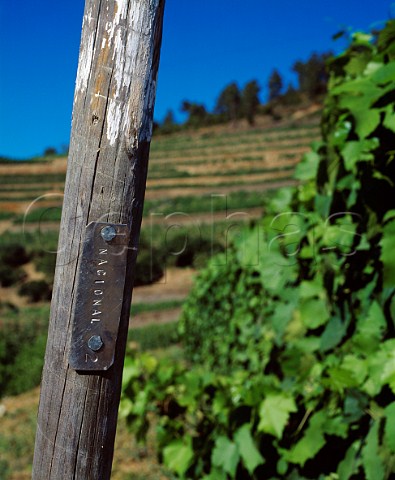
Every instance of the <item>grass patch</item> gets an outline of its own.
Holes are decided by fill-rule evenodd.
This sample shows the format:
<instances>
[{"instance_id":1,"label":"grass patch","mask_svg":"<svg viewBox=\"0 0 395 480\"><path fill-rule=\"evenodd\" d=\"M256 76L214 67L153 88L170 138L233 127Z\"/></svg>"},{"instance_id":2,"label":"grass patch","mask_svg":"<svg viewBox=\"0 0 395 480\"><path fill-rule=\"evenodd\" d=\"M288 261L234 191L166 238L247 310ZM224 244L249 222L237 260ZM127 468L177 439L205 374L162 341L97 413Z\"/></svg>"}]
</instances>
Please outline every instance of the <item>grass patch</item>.
<instances>
[{"instance_id":1,"label":"grass patch","mask_svg":"<svg viewBox=\"0 0 395 480\"><path fill-rule=\"evenodd\" d=\"M33 183L33 179L35 183L59 183L65 181L65 174L51 173L45 174L38 174L24 175L26 174L18 175L0 175L0 185L6 185L13 184L11 185L19 184L24 185Z\"/></svg>"},{"instance_id":2,"label":"grass patch","mask_svg":"<svg viewBox=\"0 0 395 480\"><path fill-rule=\"evenodd\" d=\"M179 152L181 152L183 158L196 157L197 155L208 158L213 154L213 150L218 150L219 153L230 154L238 153L235 147L241 143L235 143L233 146L230 142L223 145L207 146L203 148L199 146L191 146L187 148L182 148L165 151L161 151L156 158L169 159L173 156L181 156ZM253 147L254 152L260 152L276 150L292 150L293 148L308 147L314 138L309 137L309 139L302 143L298 137L296 143L290 143L286 145L269 144L264 142L254 143L248 149L252 149ZM247 148L241 148L240 151L246 150Z\"/></svg>"},{"instance_id":3,"label":"grass patch","mask_svg":"<svg viewBox=\"0 0 395 480\"><path fill-rule=\"evenodd\" d=\"M28 184L20 184L18 183L5 186L1 186L0 193L14 192L33 193L41 194L44 189L52 190L55 188L54 185L57 185L59 189L63 187L64 182L58 182L57 184L51 183L40 183L37 185L31 184L35 182L31 182Z\"/></svg>"},{"instance_id":4,"label":"grass patch","mask_svg":"<svg viewBox=\"0 0 395 480\"><path fill-rule=\"evenodd\" d=\"M188 172L180 170L170 167L166 164L162 165L160 164L154 164L150 163L150 169L148 175L148 179L154 179L177 178L185 178L193 176Z\"/></svg>"},{"instance_id":5,"label":"grass patch","mask_svg":"<svg viewBox=\"0 0 395 480\"><path fill-rule=\"evenodd\" d=\"M169 301L165 301L153 303L142 303L132 304L131 312L132 316L147 312L158 311L162 311L180 307L184 302L181 300L171 300Z\"/></svg>"},{"instance_id":6,"label":"grass patch","mask_svg":"<svg viewBox=\"0 0 395 480\"><path fill-rule=\"evenodd\" d=\"M13 397L11 403L9 400L5 402L6 409L1 419L0 444L0 480L6 480L10 479L17 480L26 480L31 478L31 468L33 457L34 443L37 419L38 395L37 389L17 397Z\"/></svg>"},{"instance_id":7,"label":"grass patch","mask_svg":"<svg viewBox=\"0 0 395 480\"><path fill-rule=\"evenodd\" d=\"M243 168L225 171L221 170L217 172L209 173L205 172L197 173L192 175L188 174L184 177L193 177L194 178L205 177L208 175L219 178L224 177L229 177L243 175L249 175L269 173L275 173L283 171L286 172L294 169L296 165L286 165L282 166L265 167L251 168ZM156 172L156 174L150 175L149 173L148 180L167 178L177 178L169 176L167 177L161 177L160 172ZM154 187L155 188L157 187L166 188L166 185L160 186L159 185ZM180 187L184 186L182 182L176 186ZM151 185L150 189L154 188ZM214 161L209 163L215 163ZM180 173L185 173L181 171Z\"/></svg>"},{"instance_id":8,"label":"grass patch","mask_svg":"<svg viewBox=\"0 0 395 480\"><path fill-rule=\"evenodd\" d=\"M289 138L287 135L280 135L283 133L292 132L294 138L308 138L312 136L314 130L319 133L319 124L302 125L302 126L294 124L288 126L278 127L274 127L263 129L255 129L239 132L223 132L219 134L213 132L192 136L187 134L155 138L152 143L152 149L153 153L157 153L161 151L177 150L181 149L196 148L224 145L229 145L229 139L234 144L252 144L263 140L271 142Z\"/></svg>"},{"instance_id":9,"label":"grass patch","mask_svg":"<svg viewBox=\"0 0 395 480\"><path fill-rule=\"evenodd\" d=\"M263 140L268 141L276 141L279 139L285 139L291 136L297 138L307 138L312 136L314 131L319 132L319 125L309 125L299 127L299 126L283 128L279 127L263 129L257 129L249 131L239 132L224 132L220 134L202 135L193 137L184 135L185 136L173 137L170 136L166 139L159 139L153 141L154 152L173 149L188 148L192 145L197 147L202 146L223 145L234 144L248 144Z\"/></svg>"},{"instance_id":10,"label":"grass patch","mask_svg":"<svg viewBox=\"0 0 395 480\"><path fill-rule=\"evenodd\" d=\"M2 312L0 324L0 373L0 397L4 395L15 395L31 389L39 384L44 361L44 356L48 327L49 305L33 306L17 309L9 305L3 305L1 308Z\"/></svg>"},{"instance_id":11,"label":"grass patch","mask_svg":"<svg viewBox=\"0 0 395 480\"><path fill-rule=\"evenodd\" d=\"M50 252L53 256L57 249L59 232L55 230L51 230L43 232L38 230L30 232L4 232L0 237L0 246L19 244L23 245L28 253L33 255L39 252Z\"/></svg>"},{"instance_id":12,"label":"grass patch","mask_svg":"<svg viewBox=\"0 0 395 480\"><path fill-rule=\"evenodd\" d=\"M0 202L32 202L42 195L47 192L41 190L39 191L38 191L34 194L31 193L24 195L25 191L20 191L19 195L15 197L11 197L11 198L6 196L0 195Z\"/></svg>"},{"instance_id":13,"label":"grass patch","mask_svg":"<svg viewBox=\"0 0 395 480\"><path fill-rule=\"evenodd\" d=\"M188 162L190 165L190 157L192 162L201 161L201 163L206 163L217 162L218 160L211 160L212 155L222 154L228 158L228 160L237 158L252 149L240 149L220 147L216 152L212 150L201 150L197 152L183 150L182 155L182 161ZM265 153L275 151L291 151L295 149L303 147L308 148L311 144L306 142L307 143L302 143L286 145L276 145L275 147L265 144L254 144L253 151L257 153L263 159ZM170 162L172 161L173 153L160 156L161 161L166 160ZM181 154L176 156L181 158Z\"/></svg>"},{"instance_id":14,"label":"grass patch","mask_svg":"<svg viewBox=\"0 0 395 480\"><path fill-rule=\"evenodd\" d=\"M132 328L129 333L129 340L138 344L141 351L157 349L164 349L179 342L178 326L178 322L169 322L171 323L153 324L134 329Z\"/></svg>"},{"instance_id":15,"label":"grass patch","mask_svg":"<svg viewBox=\"0 0 395 480\"><path fill-rule=\"evenodd\" d=\"M15 214L11 212L0 212L0 221L3 220L7 220L15 218Z\"/></svg>"},{"instance_id":16,"label":"grass patch","mask_svg":"<svg viewBox=\"0 0 395 480\"><path fill-rule=\"evenodd\" d=\"M15 218L14 223L19 224L26 222L27 223L35 223L39 224L43 222L60 222L61 218L61 206L51 207L40 207L32 210L26 215L19 215Z\"/></svg>"},{"instance_id":17,"label":"grass patch","mask_svg":"<svg viewBox=\"0 0 395 480\"><path fill-rule=\"evenodd\" d=\"M229 194L193 196L178 197L173 199L168 199L146 200L144 210L144 216L148 216L152 213L164 214L165 215L175 212L180 212L188 214L197 213L206 213L257 207L263 206L268 197L267 192L238 191Z\"/></svg>"},{"instance_id":18,"label":"grass patch","mask_svg":"<svg viewBox=\"0 0 395 480\"><path fill-rule=\"evenodd\" d=\"M247 188L252 185L262 185L263 188L268 184L280 181L289 180L293 179L293 175L287 175L287 172L285 171L283 176L273 177L261 179L254 179L253 177L243 182L235 180L234 181L222 182L210 184L198 183L191 183L183 185L178 184L162 185L158 184L150 187L150 190L170 190L178 188L182 188L183 190L205 188L213 188L211 189L220 188L232 187L237 186Z\"/></svg>"}]
</instances>

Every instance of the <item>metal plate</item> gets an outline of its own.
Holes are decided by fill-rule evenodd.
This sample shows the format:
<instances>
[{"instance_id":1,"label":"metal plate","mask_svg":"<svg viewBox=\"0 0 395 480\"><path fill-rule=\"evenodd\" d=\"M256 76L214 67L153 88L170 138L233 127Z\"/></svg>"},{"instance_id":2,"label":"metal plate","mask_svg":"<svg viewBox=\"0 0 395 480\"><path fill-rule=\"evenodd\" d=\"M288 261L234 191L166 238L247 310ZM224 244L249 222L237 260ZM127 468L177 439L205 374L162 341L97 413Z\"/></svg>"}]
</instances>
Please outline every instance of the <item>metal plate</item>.
<instances>
[{"instance_id":1,"label":"metal plate","mask_svg":"<svg viewBox=\"0 0 395 480\"><path fill-rule=\"evenodd\" d=\"M113 364L122 306L125 281L127 251L128 253L129 231L126 224L90 223L86 228L86 232L82 255L77 280L76 301L73 318L73 327L69 363L72 368L83 371L106 370Z\"/></svg>"}]
</instances>

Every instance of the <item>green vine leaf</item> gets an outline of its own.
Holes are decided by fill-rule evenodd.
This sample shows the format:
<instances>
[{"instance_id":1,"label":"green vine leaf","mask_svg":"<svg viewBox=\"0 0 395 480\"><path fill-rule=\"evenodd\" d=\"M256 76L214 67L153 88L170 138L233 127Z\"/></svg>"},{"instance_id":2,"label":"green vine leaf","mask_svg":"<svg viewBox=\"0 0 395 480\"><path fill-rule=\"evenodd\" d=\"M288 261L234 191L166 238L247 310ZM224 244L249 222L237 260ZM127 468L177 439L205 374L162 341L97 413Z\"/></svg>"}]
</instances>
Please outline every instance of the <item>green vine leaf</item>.
<instances>
[{"instance_id":1,"label":"green vine leaf","mask_svg":"<svg viewBox=\"0 0 395 480\"><path fill-rule=\"evenodd\" d=\"M313 416L310 420L309 425L303 437L286 455L287 460L292 463L298 464L303 467L307 460L313 458L322 449L325 444L324 430L324 426L326 419L326 415L322 410Z\"/></svg>"},{"instance_id":2,"label":"green vine leaf","mask_svg":"<svg viewBox=\"0 0 395 480\"><path fill-rule=\"evenodd\" d=\"M356 332L353 341L354 345L358 347L363 352L372 352L376 351L386 327L386 320L382 309L376 300L370 306L366 316L362 315L358 318Z\"/></svg>"},{"instance_id":3,"label":"green vine leaf","mask_svg":"<svg viewBox=\"0 0 395 480\"><path fill-rule=\"evenodd\" d=\"M370 429L367 437L365 445L362 450L362 457L363 465L366 477L366 480L384 480L385 476L384 466L381 459L379 455L379 445L378 438L379 422L376 421Z\"/></svg>"},{"instance_id":4,"label":"green vine leaf","mask_svg":"<svg viewBox=\"0 0 395 480\"><path fill-rule=\"evenodd\" d=\"M243 463L250 474L253 473L257 466L262 465L265 461L261 454L259 452L255 445L253 438L251 434L249 425L245 424L238 430L235 432L234 439L238 447Z\"/></svg>"},{"instance_id":5,"label":"green vine leaf","mask_svg":"<svg viewBox=\"0 0 395 480\"><path fill-rule=\"evenodd\" d=\"M392 221L383 228L383 236L381 242L380 241L382 251L381 256L381 261L383 262L384 274L384 278L383 282L385 287L395 287L395 254L394 256L395 248L395 221Z\"/></svg>"},{"instance_id":6,"label":"green vine leaf","mask_svg":"<svg viewBox=\"0 0 395 480\"><path fill-rule=\"evenodd\" d=\"M240 459L240 455L236 444L224 436L219 436L216 440L214 449L212 453L212 459L213 465L217 467L221 467L224 471L234 477L236 472L236 469Z\"/></svg>"},{"instance_id":7,"label":"green vine leaf","mask_svg":"<svg viewBox=\"0 0 395 480\"><path fill-rule=\"evenodd\" d=\"M295 172L295 178L303 181L315 178L317 171L320 158L319 154L313 151L310 151L304 155L304 159L297 165Z\"/></svg>"},{"instance_id":8,"label":"green vine leaf","mask_svg":"<svg viewBox=\"0 0 395 480\"><path fill-rule=\"evenodd\" d=\"M330 317L328 309L325 301L321 299L313 298L309 298L302 301L299 308L300 315L302 323L308 328L313 329L325 324Z\"/></svg>"},{"instance_id":9,"label":"green vine leaf","mask_svg":"<svg viewBox=\"0 0 395 480\"><path fill-rule=\"evenodd\" d=\"M384 119L383 124L385 127L393 132L395 132L395 114L393 110L393 106L389 105L386 109L385 111L385 115Z\"/></svg>"},{"instance_id":10,"label":"green vine leaf","mask_svg":"<svg viewBox=\"0 0 395 480\"><path fill-rule=\"evenodd\" d=\"M337 471L339 478L343 480L347 480L358 472L359 462L358 456L360 449L361 442L356 440L349 448L344 458L340 463Z\"/></svg>"},{"instance_id":11,"label":"green vine leaf","mask_svg":"<svg viewBox=\"0 0 395 480\"><path fill-rule=\"evenodd\" d=\"M395 63L391 62L382 66L373 73L372 77L371 77L374 82L378 84L383 85L390 82L394 83L395 81Z\"/></svg>"},{"instance_id":12,"label":"green vine leaf","mask_svg":"<svg viewBox=\"0 0 395 480\"><path fill-rule=\"evenodd\" d=\"M364 161L370 161L374 159L374 154L371 152L379 146L379 140L375 138L367 140L359 141L349 141L343 149L341 153L344 159L346 169L350 171L354 169L357 162Z\"/></svg>"},{"instance_id":13,"label":"green vine leaf","mask_svg":"<svg viewBox=\"0 0 395 480\"><path fill-rule=\"evenodd\" d=\"M185 473L191 464L194 455L192 447L192 442L190 437L185 438L187 439L182 440L178 440L174 441L164 448L163 452L164 462L167 467L171 470L175 472L182 477Z\"/></svg>"},{"instance_id":14,"label":"green vine leaf","mask_svg":"<svg viewBox=\"0 0 395 480\"><path fill-rule=\"evenodd\" d=\"M393 453L395 453L395 402L390 403L385 409L385 414L386 420L384 432L384 436L386 443Z\"/></svg>"},{"instance_id":15,"label":"green vine leaf","mask_svg":"<svg viewBox=\"0 0 395 480\"><path fill-rule=\"evenodd\" d=\"M356 121L356 131L358 135L361 140L369 136L373 132L374 132L379 125L381 120L381 114L379 110L375 109L370 109L368 110L364 109L354 110L353 115Z\"/></svg>"},{"instance_id":16,"label":"green vine leaf","mask_svg":"<svg viewBox=\"0 0 395 480\"><path fill-rule=\"evenodd\" d=\"M273 394L267 396L260 405L259 412L260 421L258 425L258 431L264 432L276 436L277 438L281 438L285 427L288 421L290 413L295 412L297 408L293 398L280 394Z\"/></svg>"}]
</instances>

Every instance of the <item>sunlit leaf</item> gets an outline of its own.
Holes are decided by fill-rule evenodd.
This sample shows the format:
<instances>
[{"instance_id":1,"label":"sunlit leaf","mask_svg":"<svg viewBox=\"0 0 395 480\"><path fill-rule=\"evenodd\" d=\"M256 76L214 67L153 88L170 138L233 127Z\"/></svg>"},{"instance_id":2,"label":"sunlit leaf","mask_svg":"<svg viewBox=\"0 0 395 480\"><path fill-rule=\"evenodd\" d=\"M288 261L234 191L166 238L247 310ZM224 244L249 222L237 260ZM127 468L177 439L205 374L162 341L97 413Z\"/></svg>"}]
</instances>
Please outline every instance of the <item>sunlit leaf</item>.
<instances>
[{"instance_id":1,"label":"sunlit leaf","mask_svg":"<svg viewBox=\"0 0 395 480\"><path fill-rule=\"evenodd\" d=\"M301 440L294 446L292 448L286 456L287 460L292 463L298 464L304 466L307 460L314 458L317 453L322 449L325 444L324 429L324 425L326 420L326 416L324 412L320 411L311 418L308 426Z\"/></svg>"},{"instance_id":2,"label":"sunlit leaf","mask_svg":"<svg viewBox=\"0 0 395 480\"><path fill-rule=\"evenodd\" d=\"M209 474L204 476L201 480L227 480L227 475L225 471L221 469L217 468L212 468Z\"/></svg>"},{"instance_id":3,"label":"sunlit leaf","mask_svg":"<svg viewBox=\"0 0 395 480\"><path fill-rule=\"evenodd\" d=\"M340 478L338 479L347 480L355 474L357 473L359 465L359 460L358 456L360 449L360 441L356 441L349 447L343 460L339 464L337 472Z\"/></svg>"},{"instance_id":4,"label":"sunlit leaf","mask_svg":"<svg viewBox=\"0 0 395 480\"><path fill-rule=\"evenodd\" d=\"M367 316L361 315L357 321L356 332L353 340L354 344L361 348L362 351L366 352L375 351L386 328L386 322L384 314L380 306L377 301L371 303Z\"/></svg>"},{"instance_id":5,"label":"sunlit leaf","mask_svg":"<svg viewBox=\"0 0 395 480\"><path fill-rule=\"evenodd\" d=\"M390 403L385 409L385 414L386 420L384 433L384 437L387 444L395 454L395 402Z\"/></svg>"},{"instance_id":6,"label":"sunlit leaf","mask_svg":"<svg viewBox=\"0 0 395 480\"><path fill-rule=\"evenodd\" d=\"M321 337L320 342L320 351L325 352L337 346L344 336L346 332L347 325L341 321L340 317L334 315L329 321Z\"/></svg>"},{"instance_id":7,"label":"sunlit leaf","mask_svg":"<svg viewBox=\"0 0 395 480\"><path fill-rule=\"evenodd\" d=\"M309 298L302 301L299 308L301 319L303 323L307 328L314 329L326 323L330 316L329 313L328 308L324 300L320 299L313 298Z\"/></svg>"},{"instance_id":8,"label":"sunlit leaf","mask_svg":"<svg viewBox=\"0 0 395 480\"><path fill-rule=\"evenodd\" d=\"M361 109L359 110L354 110L353 114L356 121L356 131L360 139L363 139L367 137L377 128L380 123L381 117L380 111L376 109Z\"/></svg>"},{"instance_id":9,"label":"sunlit leaf","mask_svg":"<svg viewBox=\"0 0 395 480\"><path fill-rule=\"evenodd\" d=\"M384 480L385 476L384 466L381 459L379 455L379 450L378 435L379 423L376 421L370 429L365 441L365 445L362 450L362 460L365 473L366 477L366 480Z\"/></svg>"},{"instance_id":10,"label":"sunlit leaf","mask_svg":"<svg viewBox=\"0 0 395 480\"><path fill-rule=\"evenodd\" d=\"M386 110L385 116L384 119L383 124L385 127L393 132L395 132L395 113L394 113L392 105L390 105Z\"/></svg>"},{"instance_id":11,"label":"sunlit leaf","mask_svg":"<svg viewBox=\"0 0 395 480\"><path fill-rule=\"evenodd\" d=\"M164 448L163 453L164 462L167 467L171 470L175 472L180 476L183 476L191 464L193 457L193 451L191 443L191 438L187 436L187 439L174 441Z\"/></svg>"},{"instance_id":12,"label":"sunlit leaf","mask_svg":"<svg viewBox=\"0 0 395 480\"><path fill-rule=\"evenodd\" d=\"M384 84L390 82L395 82L395 65L394 61L389 63L382 66L373 73L372 78L373 81L379 84Z\"/></svg>"},{"instance_id":13,"label":"sunlit leaf","mask_svg":"<svg viewBox=\"0 0 395 480\"><path fill-rule=\"evenodd\" d=\"M386 225L383 229L383 237L380 243L382 248L381 259L383 263L384 269L384 286L389 287L395 286L395 224L395 220Z\"/></svg>"},{"instance_id":14,"label":"sunlit leaf","mask_svg":"<svg viewBox=\"0 0 395 480\"><path fill-rule=\"evenodd\" d=\"M360 161L366 161L373 160L374 157L372 153L373 150L378 147L379 143L377 139L373 138L368 140L360 141L349 141L341 152L344 158L346 169L350 171L354 168L355 164Z\"/></svg>"},{"instance_id":15,"label":"sunlit leaf","mask_svg":"<svg viewBox=\"0 0 395 480\"><path fill-rule=\"evenodd\" d=\"M265 460L259 452L257 448L251 435L249 424L245 424L235 433L234 438L239 450L243 463L251 475L257 466L263 464Z\"/></svg>"},{"instance_id":16,"label":"sunlit leaf","mask_svg":"<svg viewBox=\"0 0 395 480\"><path fill-rule=\"evenodd\" d=\"M295 178L302 180L307 180L315 178L320 158L320 157L315 151L310 151L304 155L303 159L297 166L295 172Z\"/></svg>"},{"instance_id":17,"label":"sunlit leaf","mask_svg":"<svg viewBox=\"0 0 395 480\"><path fill-rule=\"evenodd\" d=\"M212 461L214 466L220 467L229 474L234 477L236 470L238 462L239 464L240 455L236 444L224 436L219 436L216 440L214 449L212 453Z\"/></svg>"},{"instance_id":18,"label":"sunlit leaf","mask_svg":"<svg viewBox=\"0 0 395 480\"><path fill-rule=\"evenodd\" d=\"M295 412L297 408L293 398L281 394L277 395L273 394L267 396L263 401L260 406L259 412L260 420L258 427L258 430L276 436L277 438L281 438L284 429L288 421L290 413Z\"/></svg>"}]
</instances>

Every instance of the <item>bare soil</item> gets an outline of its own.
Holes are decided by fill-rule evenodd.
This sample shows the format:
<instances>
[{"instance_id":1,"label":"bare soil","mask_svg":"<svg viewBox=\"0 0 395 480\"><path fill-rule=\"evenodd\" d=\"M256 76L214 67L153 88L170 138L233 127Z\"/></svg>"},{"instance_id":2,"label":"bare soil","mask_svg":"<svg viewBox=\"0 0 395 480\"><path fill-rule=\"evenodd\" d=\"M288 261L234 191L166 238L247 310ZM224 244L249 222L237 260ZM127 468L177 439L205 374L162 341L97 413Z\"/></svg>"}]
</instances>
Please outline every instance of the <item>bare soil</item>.
<instances>
[{"instance_id":1,"label":"bare soil","mask_svg":"<svg viewBox=\"0 0 395 480\"><path fill-rule=\"evenodd\" d=\"M49 160L45 162L26 164L28 163L24 163L20 165L14 165L6 164L0 165L0 175L22 175L20 174L29 175L52 174L59 174L66 173L67 165L67 157L60 157L53 160Z\"/></svg>"},{"instance_id":2,"label":"bare soil","mask_svg":"<svg viewBox=\"0 0 395 480\"><path fill-rule=\"evenodd\" d=\"M188 294L193 284L193 278L196 273L196 271L190 268L180 269L168 268L165 273L164 277L156 283L151 285L138 287L133 290L133 303L155 303L173 300L183 300Z\"/></svg>"},{"instance_id":3,"label":"bare soil","mask_svg":"<svg viewBox=\"0 0 395 480\"><path fill-rule=\"evenodd\" d=\"M130 325L131 330L142 327L152 324L162 324L175 322L179 319L182 309L183 308L174 308L161 311L145 312L134 316L132 312L131 318Z\"/></svg>"}]
</instances>

